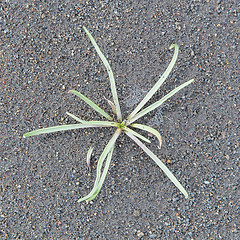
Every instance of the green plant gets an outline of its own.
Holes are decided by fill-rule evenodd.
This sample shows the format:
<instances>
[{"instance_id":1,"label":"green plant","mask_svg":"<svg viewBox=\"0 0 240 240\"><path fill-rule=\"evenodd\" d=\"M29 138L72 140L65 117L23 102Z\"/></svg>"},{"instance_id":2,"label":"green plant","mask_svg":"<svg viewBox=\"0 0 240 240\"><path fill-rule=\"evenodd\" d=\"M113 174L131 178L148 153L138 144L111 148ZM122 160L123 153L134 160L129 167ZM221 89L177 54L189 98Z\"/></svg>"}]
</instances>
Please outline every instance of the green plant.
<instances>
[{"instance_id":1,"label":"green plant","mask_svg":"<svg viewBox=\"0 0 240 240\"><path fill-rule=\"evenodd\" d=\"M177 44L171 45L170 49L174 48L174 55L169 65L161 77L129 116L123 120L118 99L113 73L107 60L99 48L93 37L84 26L84 29L91 41L107 70L109 76L112 94L114 102L108 101L112 108L113 113L117 115L117 122L114 122L112 117L89 99L77 91L71 89L69 92L79 97L89 105L96 111L110 121L85 121L72 114L67 112L68 115L80 123L78 124L64 125L40 129L26 133L22 136L27 137L42 134L74 129L98 127L115 127L116 131L104 149L98 161L96 175L96 179L92 191L86 196L77 201L80 202L85 200L88 201L93 200L99 192L102 186L108 171L113 152L114 147L117 139L122 132L126 133L146 154L150 156L183 194L188 199L188 194L182 185L156 155L145 146L139 139L144 141L150 143L148 139L131 129L134 128L146 131L157 137L159 144L158 148L161 148L162 138L159 132L151 127L142 124L134 123L137 120L151 111L155 109L180 90L192 83L194 80L190 80L179 86L166 95L161 99L142 110L141 110L148 101L157 91L169 75L177 59L179 48ZM92 148L90 148L87 155L87 160L89 163L90 156L92 152ZM106 161L102 172L103 163L106 158Z\"/></svg>"}]
</instances>

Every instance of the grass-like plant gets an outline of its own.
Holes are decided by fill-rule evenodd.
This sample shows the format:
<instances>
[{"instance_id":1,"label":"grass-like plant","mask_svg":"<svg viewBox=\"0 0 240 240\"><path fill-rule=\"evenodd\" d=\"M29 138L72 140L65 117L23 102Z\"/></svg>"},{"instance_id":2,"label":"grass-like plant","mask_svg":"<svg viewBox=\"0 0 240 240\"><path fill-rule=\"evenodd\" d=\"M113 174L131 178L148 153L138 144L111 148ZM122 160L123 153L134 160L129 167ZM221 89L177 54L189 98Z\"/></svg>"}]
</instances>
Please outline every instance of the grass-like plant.
<instances>
[{"instance_id":1,"label":"grass-like plant","mask_svg":"<svg viewBox=\"0 0 240 240\"><path fill-rule=\"evenodd\" d=\"M137 120L161 105L172 96L185 87L194 81L193 79L186 82L174 89L158 101L143 109L144 106L160 87L169 75L178 57L179 48L177 44L170 45L170 49L174 49L174 55L169 65L161 77L129 116L123 120L118 99L114 77L110 66L107 60L101 51L93 37L85 27L83 27L88 36L102 61L107 70L109 76L113 101L108 100L108 103L111 105L113 113L117 116L117 120L115 123L112 117L101 108L81 93L75 90L70 90L69 92L79 97L89 105L96 111L106 118L109 121L85 121L68 112L66 113L80 124L61 125L59 126L44 128L26 133L22 136L27 137L42 134L75 129L101 127L114 127L117 129L104 149L98 160L96 175L96 179L92 190L88 195L79 199L78 202L84 201L84 200L88 201L92 200L96 197L100 190L106 177L110 164L115 144L117 139L120 135L123 132L135 142L163 171L170 179L180 191L184 194L185 198L188 198L188 194L186 190L158 157L143 144L141 140L150 143L149 139L141 135L132 129L139 129L147 132L155 136L159 142L158 148L161 148L162 142L162 138L159 132L151 127L139 123L135 123ZM93 150L91 146L87 155L88 164ZM102 167L105 160L104 168Z\"/></svg>"}]
</instances>

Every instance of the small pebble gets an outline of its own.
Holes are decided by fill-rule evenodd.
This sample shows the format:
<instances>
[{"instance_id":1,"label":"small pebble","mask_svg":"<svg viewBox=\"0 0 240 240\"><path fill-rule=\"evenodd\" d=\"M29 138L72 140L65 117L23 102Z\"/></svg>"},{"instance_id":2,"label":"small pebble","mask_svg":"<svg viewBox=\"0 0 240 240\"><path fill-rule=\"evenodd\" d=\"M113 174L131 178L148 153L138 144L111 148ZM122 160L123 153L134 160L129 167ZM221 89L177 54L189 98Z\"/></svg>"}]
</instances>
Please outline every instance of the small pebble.
<instances>
[{"instance_id":1,"label":"small pebble","mask_svg":"<svg viewBox=\"0 0 240 240\"><path fill-rule=\"evenodd\" d=\"M152 234L148 236L152 239L155 239L157 236L157 234Z\"/></svg>"},{"instance_id":2,"label":"small pebble","mask_svg":"<svg viewBox=\"0 0 240 240\"><path fill-rule=\"evenodd\" d=\"M135 217L139 217L140 215L140 211L138 210L134 210L133 213L134 218Z\"/></svg>"},{"instance_id":3,"label":"small pebble","mask_svg":"<svg viewBox=\"0 0 240 240\"><path fill-rule=\"evenodd\" d=\"M136 235L140 238L144 236L144 233L142 232L140 232Z\"/></svg>"}]
</instances>

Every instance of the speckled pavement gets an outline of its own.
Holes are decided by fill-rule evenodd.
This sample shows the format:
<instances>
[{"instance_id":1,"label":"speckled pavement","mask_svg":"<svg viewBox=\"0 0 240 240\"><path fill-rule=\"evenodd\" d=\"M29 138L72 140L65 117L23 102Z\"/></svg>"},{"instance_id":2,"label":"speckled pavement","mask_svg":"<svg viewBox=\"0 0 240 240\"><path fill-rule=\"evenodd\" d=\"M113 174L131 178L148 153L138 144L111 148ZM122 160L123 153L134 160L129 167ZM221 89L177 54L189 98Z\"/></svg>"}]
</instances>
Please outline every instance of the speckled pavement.
<instances>
[{"instance_id":1,"label":"speckled pavement","mask_svg":"<svg viewBox=\"0 0 240 240\"><path fill-rule=\"evenodd\" d=\"M237 0L147 1L95 1L5 0L0 3L0 134L0 179L1 185L0 222L0 239L46 240L61 239L105 239L214 240L239 240L239 131L240 127L239 104L239 17L240 7ZM72 89L79 90L110 113L109 107L104 97L111 99L110 85L106 71L81 26L86 26L92 34L110 63L114 73L122 111L126 117L158 79L170 62L173 52L167 48L174 42L180 46L179 58L172 73L151 100L151 104L177 86L194 77L195 82L180 92L155 111L150 113L139 121L159 130L163 137L162 150L157 149L157 140L148 136L152 143L149 147L169 168L190 193L186 201L182 195L151 159L125 136L119 137L110 169L103 187L97 198L89 203L77 203L78 199L90 191L95 180L96 162L113 131L104 129L74 130L24 139L22 135L29 130L75 122L64 113L68 111L85 119L103 119L79 99L67 92ZM90 173L86 163L86 155L90 144L95 147Z\"/></svg>"}]
</instances>

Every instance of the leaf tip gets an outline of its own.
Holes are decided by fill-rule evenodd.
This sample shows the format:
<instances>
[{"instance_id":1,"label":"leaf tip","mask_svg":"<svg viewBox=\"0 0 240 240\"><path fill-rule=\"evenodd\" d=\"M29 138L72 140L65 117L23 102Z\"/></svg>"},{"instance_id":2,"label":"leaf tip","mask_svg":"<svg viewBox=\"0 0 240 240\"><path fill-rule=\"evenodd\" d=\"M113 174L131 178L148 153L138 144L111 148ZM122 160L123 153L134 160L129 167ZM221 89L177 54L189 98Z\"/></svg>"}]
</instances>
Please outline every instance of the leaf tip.
<instances>
[{"instance_id":1,"label":"leaf tip","mask_svg":"<svg viewBox=\"0 0 240 240\"><path fill-rule=\"evenodd\" d=\"M76 201L79 203L84 201L85 199L87 203L87 201L84 196L83 198L81 198L78 200Z\"/></svg>"},{"instance_id":2,"label":"leaf tip","mask_svg":"<svg viewBox=\"0 0 240 240\"><path fill-rule=\"evenodd\" d=\"M169 48L169 49L176 48L179 46L176 44L172 44Z\"/></svg>"},{"instance_id":3,"label":"leaf tip","mask_svg":"<svg viewBox=\"0 0 240 240\"><path fill-rule=\"evenodd\" d=\"M162 145L162 136L160 136L159 142L158 149L161 149Z\"/></svg>"}]
</instances>

